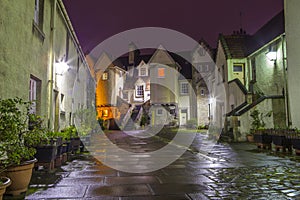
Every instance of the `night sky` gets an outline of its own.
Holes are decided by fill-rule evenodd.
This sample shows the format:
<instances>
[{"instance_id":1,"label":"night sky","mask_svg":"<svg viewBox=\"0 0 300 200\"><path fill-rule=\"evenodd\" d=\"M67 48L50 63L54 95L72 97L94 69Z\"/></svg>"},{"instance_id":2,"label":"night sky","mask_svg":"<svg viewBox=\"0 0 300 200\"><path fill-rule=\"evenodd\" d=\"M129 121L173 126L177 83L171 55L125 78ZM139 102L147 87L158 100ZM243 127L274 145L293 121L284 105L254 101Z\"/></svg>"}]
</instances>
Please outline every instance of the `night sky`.
<instances>
[{"instance_id":1,"label":"night sky","mask_svg":"<svg viewBox=\"0 0 300 200\"><path fill-rule=\"evenodd\" d=\"M129 29L141 27L161 27L176 30L189 36L196 40L203 38L213 47L216 47L218 35L219 33L230 34L235 30L239 30L241 27L251 34L255 33L260 27L283 9L283 0L187 0L183 1L167 0L150 0L152 1L141 0L63 0L66 8L84 52L87 53L104 40L118 33Z\"/></svg>"}]
</instances>

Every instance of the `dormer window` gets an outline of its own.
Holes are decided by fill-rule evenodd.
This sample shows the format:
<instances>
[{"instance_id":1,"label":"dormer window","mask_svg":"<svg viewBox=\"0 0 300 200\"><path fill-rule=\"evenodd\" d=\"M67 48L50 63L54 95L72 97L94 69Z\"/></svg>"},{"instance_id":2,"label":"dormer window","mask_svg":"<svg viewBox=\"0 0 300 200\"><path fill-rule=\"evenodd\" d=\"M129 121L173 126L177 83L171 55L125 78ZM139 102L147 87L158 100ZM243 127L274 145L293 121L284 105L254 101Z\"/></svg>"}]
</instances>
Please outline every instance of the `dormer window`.
<instances>
[{"instance_id":1,"label":"dormer window","mask_svg":"<svg viewBox=\"0 0 300 200\"><path fill-rule=\"evenodd\" d=\"M140 67L139 74L139 76L147 76L148 75L147 70L147 68L145 67Z\"/></svg>"}]
</instances>

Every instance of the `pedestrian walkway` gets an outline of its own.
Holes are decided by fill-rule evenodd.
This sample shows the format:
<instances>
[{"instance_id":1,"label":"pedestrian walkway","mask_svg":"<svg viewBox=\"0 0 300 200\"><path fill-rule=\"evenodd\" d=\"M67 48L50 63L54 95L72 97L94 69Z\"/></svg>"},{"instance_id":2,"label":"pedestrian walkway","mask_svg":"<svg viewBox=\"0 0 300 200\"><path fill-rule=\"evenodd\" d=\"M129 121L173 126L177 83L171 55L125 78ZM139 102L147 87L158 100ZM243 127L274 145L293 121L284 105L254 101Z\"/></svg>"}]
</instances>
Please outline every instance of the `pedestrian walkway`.
<instances>
[{"instance_id":1,"label":"pedestrian walkway","mask_svg":"<svg viewBox=\"0 0 300 200\"><path fill-rule=\"evenodd\" d=\"M208 154L203 151L208 144L205 140L206 134L198 133L191 147L177 160L170 165L162 169L146 173L129 173L116 170L104 165L88 153L77 154L70 162L53 172L38 171L34 173L26 199L93 199L140 200L152 200L203 199L295 199L300 198L300 159L296 156L256 149L256 145L247 143L215 144ZM167 145L172 135L163 135L163 139L159 137L145 138L130 137L119 131L109 133L111 141L125 149L137 152L147 152Z\"/></svg>"}]
</instances>

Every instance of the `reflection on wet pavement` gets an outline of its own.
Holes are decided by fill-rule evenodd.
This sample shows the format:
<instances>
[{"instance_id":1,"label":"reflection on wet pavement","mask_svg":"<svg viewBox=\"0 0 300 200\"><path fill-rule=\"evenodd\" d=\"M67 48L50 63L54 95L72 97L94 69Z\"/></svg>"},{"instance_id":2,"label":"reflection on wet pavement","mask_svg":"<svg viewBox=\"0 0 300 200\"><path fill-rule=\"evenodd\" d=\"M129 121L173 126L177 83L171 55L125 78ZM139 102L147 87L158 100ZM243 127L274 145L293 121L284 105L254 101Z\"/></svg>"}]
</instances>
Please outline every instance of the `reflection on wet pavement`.
<instances>
[{"instance_id":1,"label":"reflection on wet pavement","mask_svg":"<svg viewBox=\"0 0 300 200\"><path fill-rule=\"evenodd\" d=\"M162 169L146 173L131 173L118 171L104 165L87 153L73 156L73 159L61 168L49 173L42 170L35 172L26 199L131 199L228 199L293 199L300 198L300 181L299 177L300 171L300 159L296 156L287 154L264 151L258 151L255 145L246 143L219 144L205 140L205 134L198 133L191 147L178 159L170 165ZM150 152L167 144L172 139L172 135L161 135L150 138L142 138L128 137L120 132L114 132L112 141L126 149L130 149L139 152ZM140 167L146 167L155 163L143 162ZM130 163L130 161L119 158L123 162ZM131 159L139 159L138 156ZM145 156L146 162L149 157Z\"/></svg>"}]
</instances>

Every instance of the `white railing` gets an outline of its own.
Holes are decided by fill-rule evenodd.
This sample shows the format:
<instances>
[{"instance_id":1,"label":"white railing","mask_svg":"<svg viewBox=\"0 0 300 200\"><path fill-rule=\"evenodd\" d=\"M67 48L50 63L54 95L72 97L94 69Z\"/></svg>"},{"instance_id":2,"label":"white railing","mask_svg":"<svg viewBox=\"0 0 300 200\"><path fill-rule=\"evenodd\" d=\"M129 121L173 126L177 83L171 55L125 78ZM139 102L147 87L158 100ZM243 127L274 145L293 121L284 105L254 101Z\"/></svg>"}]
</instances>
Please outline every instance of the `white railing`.
<instances>
[{"instance_id":1,"label":"white railing","mask_svg":"<svg viewBox=\"0 0 300 200\"><path fill-rule=\"evenodd\" d=\"M135 120L136 123L139 124L141 120L141 117L143 113L143 107L141 106L138 114Z\"/></svg>"},{"instance_id":2,"label":"white railing","mask_svg":"<svg viewBox=\"0 0 300 200\"><path fill-rule=\"evenodd\" d=\"M131 116L132 112L132 111L134 108L134 106L131 106L128 110L122 121L121 127L122 125L123 129L124 127L127 123Z\"/></svg>"}]
</instances>

